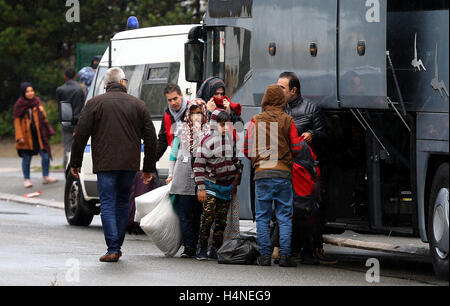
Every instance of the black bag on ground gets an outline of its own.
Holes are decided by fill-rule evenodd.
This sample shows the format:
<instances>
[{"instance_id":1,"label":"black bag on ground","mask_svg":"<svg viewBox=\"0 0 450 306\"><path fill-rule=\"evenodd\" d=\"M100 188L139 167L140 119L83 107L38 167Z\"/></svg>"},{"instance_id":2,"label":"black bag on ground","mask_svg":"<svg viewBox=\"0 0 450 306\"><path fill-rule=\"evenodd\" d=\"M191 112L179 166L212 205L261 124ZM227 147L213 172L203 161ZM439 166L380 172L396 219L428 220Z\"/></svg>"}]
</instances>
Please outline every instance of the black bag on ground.
<instances>
[{"instance_id":1,"label":"black bag on ground","mask_svg":"<svg viewBox=\"0 0 450 306\"><path fill-rule=\"evenodd\" d=\"M251 235L240 234L238 237L225 241L222 246L217 252L218 256L218 263L221 264L252 265L256 264L256 260L260 255L258 248L257 242L257 238L255 236Z\"/></svg>"}]
</instances>

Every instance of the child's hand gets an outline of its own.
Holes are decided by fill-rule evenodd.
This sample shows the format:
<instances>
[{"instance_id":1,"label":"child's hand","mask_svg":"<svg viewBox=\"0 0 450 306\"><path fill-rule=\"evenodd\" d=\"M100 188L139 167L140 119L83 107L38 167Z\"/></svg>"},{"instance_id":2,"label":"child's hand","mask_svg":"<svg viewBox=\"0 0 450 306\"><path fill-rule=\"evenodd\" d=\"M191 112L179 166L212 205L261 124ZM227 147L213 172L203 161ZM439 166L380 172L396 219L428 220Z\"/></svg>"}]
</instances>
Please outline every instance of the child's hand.
<instances>
[{"instance_id":1,"label":"child's hand","mask_svg":"<svg viewBox=\"0 0 450 306\"><path fill-rule=\"evenodd\" d=\"M202 190L198 191L198 201L203 204L204 203L206 202L207 198L206 190Z\"/></svg>"}]
</instances>

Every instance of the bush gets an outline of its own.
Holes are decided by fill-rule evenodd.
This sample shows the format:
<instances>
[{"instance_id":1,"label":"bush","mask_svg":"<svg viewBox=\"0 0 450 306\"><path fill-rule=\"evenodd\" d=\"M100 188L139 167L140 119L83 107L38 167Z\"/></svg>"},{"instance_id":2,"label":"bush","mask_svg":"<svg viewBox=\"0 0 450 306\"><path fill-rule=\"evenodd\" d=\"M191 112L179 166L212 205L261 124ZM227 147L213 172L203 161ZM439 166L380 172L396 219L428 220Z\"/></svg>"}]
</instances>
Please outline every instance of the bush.
<instances>
[{"instance_id":1,"label":"bush","mask_svg":"<svg viewBox=\"0 0 450 306\"><path fill-rule=\"evenodd\" d=\"M14 138L14 130L13 113L13 109L14 108L10 107L9 108L1 113L0 114L0 138Z\"/></svg>"}]
</instances>

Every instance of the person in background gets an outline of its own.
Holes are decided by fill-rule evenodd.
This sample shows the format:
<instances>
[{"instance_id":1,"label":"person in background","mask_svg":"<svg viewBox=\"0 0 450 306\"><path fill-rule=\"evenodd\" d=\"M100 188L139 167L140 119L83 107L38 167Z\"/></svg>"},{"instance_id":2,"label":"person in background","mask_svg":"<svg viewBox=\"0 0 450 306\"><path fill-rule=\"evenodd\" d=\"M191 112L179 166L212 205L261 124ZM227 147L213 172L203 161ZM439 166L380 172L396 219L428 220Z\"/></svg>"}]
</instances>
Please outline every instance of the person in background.
<instances>
[{"instance_id":1,"label":"person in background","mask_svg":"<svg viewBox=\"0 0 450 306\"><path fill-rule=\"evenodd\" d=\"M50 161L51 157L50 137L55 134L49 123L44 109L39 98L35 96L35 92L32 85L26 81L21 84L21 95L15 104L14 109L15 145L19 155L22 159L22 168L24 179L24 188L30 188L33 186L30 178L30 168L32 156L40 153L42 161L43 184L56 183L58 180L49 176Z\"/></svg>"},{"instance_id":2,"label":"person in background","mask_svg":"<svg viewBox=\"0 0 450 306\"><path fill-rule=\"evenodd\" d=\"M242 171L242 166L241 161L237 158L236 147L230 115L225 111L217 109L211 114L210 125L211 132L202 140L200 148L197 151L194 167L195 180L198 190L197 194L199 202L203 203L203 212L201 218L199 241L200 247L197 256L197 260L206 260L208 259L217 260L217 251L221 246L223 242L223 235L226 225L228 209L236 186L239 182ZM215 223L213 235L213 245L210 250L209 254L207 254L208 240L213 222Z\"/></svg>"},{"instance_id":3,"label":"person in background","mask_svg":"<svg viewBox=\"0 0 450 306\"><path fill-rule=\"evenodd\" d=\"M84 67L78 72L79 80L79 81L82 85L84 92L84 93L86 97L89 92L89 90L93 80L95 76L96 71L101 59L101 55L97 55L92 59L91 64L92 65Z\"/></svg>"},{"instance_id":4,"label":"person in background","mask_svg":"<svg viewBox=\"0 0 450 306\"><path fill-rule=\"evenodd\" d=\"M293 207L293 198L292 175L293 158L300 150L300 140L292 117L284 112L286 101L282 89L277 85L270 85L266 90L262 103L262 113L254 116L249 125L244 145L244 154L250 159L255 172L254 180L255 182L256 214L258 245L261 255L256 262L261 266L270 266L272 257L269 223L272 217L272 205L275 201L275 211L279 226L280 254L279 266L284 267L296 267L296 263L291 259L291 242ZM263 138L265 142L260 143Z\"/></svg>"},{"instance_id":5,"label":"person in background","mask_svg":"<svg viewBox=\"0 0 450 306\"><path fill-rule=\"evenodd\" d=\"M75 69L72 67L68 67L64 73L65 83L56 89L56 94L57 100L60 104L63 101L70 103L72 107L73 119L72 126L62 126L62 134L64 146L64 167L67 165L68 157L71 148L73 131L74 131L74 127L77 123L82 109L84 105L85 97L82 89L79 83L75 81L77 75Z\"/></svg>"},{"instance_id":6,"label":"person in background","mask_svg":"<svg viewBox=\"0 0 450 306\"><path fill-rule=\"evenodd\" d=\"M100 262L117 262L122 255L121 249L124 240L130 212L130 204L129 200L133 181L141 163L141 140L144 140L143 181L148 184L153 180L156 169L156 132L149 112L144 102L131 95L127 94L127 82L123 70L119 68L110 68L105 75L106 93L95 97L88 101L82 112L74 133L71 154L70 166L73 177L78 180L83 159L84 151L88 140L91 136L93 172L97 174L99 192L101 207L101 218L106 242L108 249L106 254L100 258Z\"/></svg>"},{"instance_id":7,"label":"person in background","mask_svg":"<svg viewBox=\"0 0 450 306\"><path fill-rule=\"evenodd\" d=\"M175 84L168 84L164 90L164 94L168 102L168 106L164 113L159 134L158 135L157 160L159 161L166 151L168 146L172 146L172 143L174 139L174 133L177 129L177 126L182 124L185 117L188 101L185 99L179 86Z\"/></svg>"},{"instance_id":8,"label":"person in background","mask_svg":"<svg viewBox=\"0 0 450 306\"><path fill-rule=\"evenodd\" d=\"M208 119L208 115L205 102L201 99L195 99L189 102L183 124L178 129L172 147L169 164L169 176L166 183L173 182L169 194L176 195L175 199L179 214L182 233L182 241L184 245L184 250L180 257L184 258L191 258L196 256L197 244L199 235L200 219L202 212L202 203L198 203L193 167L194 162L197 150L204 137L208 134L210 129Z\"/></svg>"}]
</instances>

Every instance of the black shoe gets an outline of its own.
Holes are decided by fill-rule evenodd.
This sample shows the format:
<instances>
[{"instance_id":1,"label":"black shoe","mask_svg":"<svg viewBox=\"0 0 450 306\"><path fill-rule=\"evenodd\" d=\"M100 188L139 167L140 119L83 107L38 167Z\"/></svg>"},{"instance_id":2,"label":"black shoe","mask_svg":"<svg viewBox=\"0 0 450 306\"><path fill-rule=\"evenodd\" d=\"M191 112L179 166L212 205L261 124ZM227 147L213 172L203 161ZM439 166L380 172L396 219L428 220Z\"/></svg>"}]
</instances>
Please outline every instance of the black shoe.
<instances>
[{"instance_id":1,"label":"black shoe","mask_svg":"<svg viewBox=\"0 0 450 306\"><path fill-rule=\"evenodd\" d=\"M192 258L196 257L196 251L195 253L194 249L188 248L185 247L184 251L183 252L180 256L182 258Z\"/></svg>"},{"instance_id":2,"label":"black shoe","mask_svg":"<svg viewBox=\"0 0 450 306\"><path fill-rule=\"evenodd\" d=\"M285 255L281 255L280 257L279 266L282 267L297 267L297 265L293 259L289 256Z\"/></svg>"},{"instance_id":3,"label":"black shoe","mask_svg":"<svg viewBox=\"0 0 450 306\"><path fill-rule=\"evenodd\" d=\"M301 257L301 264L306 265L319 265L319 260L312 255L314 254L302 254Z\"/></svg>"},{"instance_id":4,"label":"black shoe","mask_svg":"<svg viewBox=\"0 0 450 306\"><path fill-rule=\"evenodd\" d=\"M260 266L271 266L271 255L265 255L263 256L259 256L257 260L257 264Z\"/></svg>"}]
</instances>

